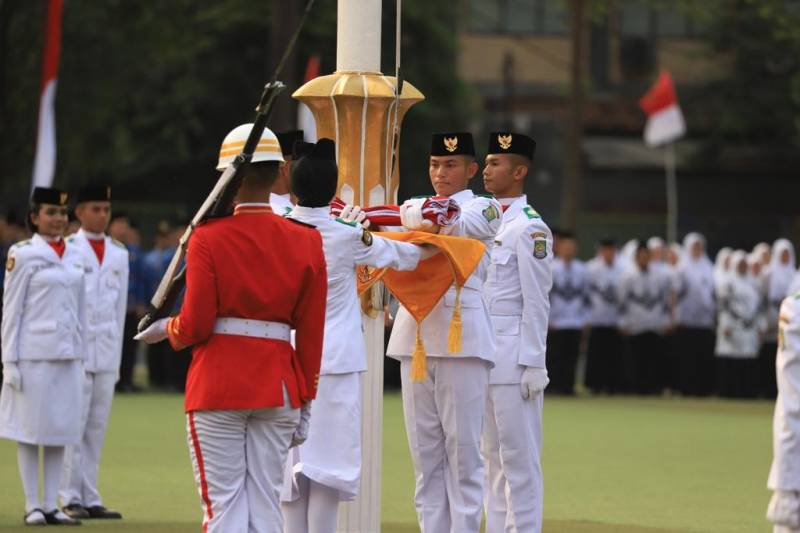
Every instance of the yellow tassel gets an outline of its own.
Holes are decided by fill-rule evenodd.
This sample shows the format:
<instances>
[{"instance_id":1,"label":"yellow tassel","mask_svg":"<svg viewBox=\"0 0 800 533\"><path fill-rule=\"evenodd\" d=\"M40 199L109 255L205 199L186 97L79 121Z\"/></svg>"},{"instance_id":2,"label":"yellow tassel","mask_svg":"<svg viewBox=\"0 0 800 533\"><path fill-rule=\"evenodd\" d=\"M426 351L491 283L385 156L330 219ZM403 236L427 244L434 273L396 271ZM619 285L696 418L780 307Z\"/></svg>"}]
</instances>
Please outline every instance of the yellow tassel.
<instances>
[{"instance_id":1,"label":"yellow tassel","mask_svg":"<svg viewBox=\"0 0 800 533\"><path fill-rule=\"evenodd\" d=\"M459 353L462 349L462 331L461 308L461 304L460 300L461 296L461 287L457 286L456 289L456 299L448 334L448 353Z\"/></svg>"},{"instance_id":2,"label":"yellow tassel","mask_svg":"<svg viewBox=\"0 0 800 533\"><path fill-rule=\"evenodd\" d=\"M419 324L417 324L416 339L414 349L412 355L411 375L412 381L425 381L427 374L426 353L424 347L421 334L421 329Z\"/></svg>"}]
</instances>

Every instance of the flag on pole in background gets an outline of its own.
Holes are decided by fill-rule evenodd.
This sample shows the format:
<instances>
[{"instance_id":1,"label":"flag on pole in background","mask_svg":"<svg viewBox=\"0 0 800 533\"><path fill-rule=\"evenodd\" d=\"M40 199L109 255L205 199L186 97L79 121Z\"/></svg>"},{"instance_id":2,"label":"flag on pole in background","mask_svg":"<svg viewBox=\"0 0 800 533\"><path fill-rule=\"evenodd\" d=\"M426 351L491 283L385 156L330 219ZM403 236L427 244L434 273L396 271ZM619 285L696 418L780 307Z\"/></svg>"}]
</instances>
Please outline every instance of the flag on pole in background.
<instances>
[{"instance_id":1,"label":"flag on pole in background","mask_svg":"<svg viewBox=\"0 0 800 533\"><path fill-rule=\"evenodd\" d=\"M311 110L303 103L299 101L298 105L297 128L304 132L304 137L306 142L317 142L316 128L316 124ZM305 72L304 81L307 82L319 76L320 63L320 59L318 55L312 55L308 61Z\"/></svg>"},{"instance_id":2,"label":"flag on pole in background","mask_svg":"<svg viewBox=\"0 0 800 533\"><path fill-rule=\"evenodd\" d=\"M56 159L56 136L54 102L57 84L57 74L60 56L61 36L61 24L63 0L47 0L47 16L45 42L43 57L43 71L40 98L37 141L32 180L32 187L39 186L48 187L52 185L54 176Z\"/></svg>"},{"instance_id":3,"label":"flag on pole in background","mask_svg":"<svg viewBox=\"0 0 800 533\"><path fill-rule=\"evenodd\" d=\"M679 105L672 77L668 71L662 70L657 79L647 92L639 101L639 105L648 116L644 134L644 140L648 146L657 146L673 142L686 134L685 121Z\"/></svg>"}]
</instances>

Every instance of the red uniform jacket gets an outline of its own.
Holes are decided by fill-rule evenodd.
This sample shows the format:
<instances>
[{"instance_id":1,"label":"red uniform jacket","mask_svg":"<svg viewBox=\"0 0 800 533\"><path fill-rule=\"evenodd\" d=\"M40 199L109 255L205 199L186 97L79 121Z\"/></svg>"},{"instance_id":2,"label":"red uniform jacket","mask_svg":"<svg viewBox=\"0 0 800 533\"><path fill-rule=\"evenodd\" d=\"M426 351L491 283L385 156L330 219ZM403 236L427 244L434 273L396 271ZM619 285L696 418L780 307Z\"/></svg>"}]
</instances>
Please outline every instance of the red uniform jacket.
<instances>
[{"instance_id":1,"label":"red uniform jacket","mask_svg":"<svg viewBox=\"0 0 800 533\"><path fill-rule=\"evenodd\" d=\"M193 355L187 378L185 404L186 411L218 409L250 409L283 406L283 384L295 408L315 397L322 353L327 288L325 263L320 235L316 230L296 224L273 214L268 207L241 207L234 216L213 220L198 227L192 236L186 256L187 273L185 298L179 315L168 322L167 328L170 344L177 350L193 345ZM285 341L212 333L217 317L232 317L286 323L296 330L296 350Z\"/></svg>"}]
</instances>

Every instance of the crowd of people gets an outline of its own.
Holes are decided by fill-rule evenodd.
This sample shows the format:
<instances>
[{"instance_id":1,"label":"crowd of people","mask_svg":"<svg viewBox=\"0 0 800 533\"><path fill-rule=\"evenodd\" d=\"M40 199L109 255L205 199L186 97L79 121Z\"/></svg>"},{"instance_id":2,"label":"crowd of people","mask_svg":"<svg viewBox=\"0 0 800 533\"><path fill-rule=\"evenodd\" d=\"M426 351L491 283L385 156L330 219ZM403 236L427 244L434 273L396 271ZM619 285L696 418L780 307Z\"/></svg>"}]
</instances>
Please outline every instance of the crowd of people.
<instances>
[{"instance_id":1,"label":"crowd of people","mask_svg":"<svg viewBox=\"0 0 800 533\"><path fill-rule=\"evenodd\" d=\"M595 257L585 263L576 258L576 237L573 233L556 231L547 360L552 381L548 392L570 395L575 393L579 353L586 352L583 386L595 393L618 394L658 394L669 392L690 396L716 395L737 398L776 397L775 358L778 340L778 310L783 299L800 288L794 248L790 241L780 238L771 245L760 242L750 251L721 248L712 264L703 235L690 232L681 243L666 244L659 236L643 241L631 240L620 247L612 238L598 241Z\"/></svg>"}]
</instances>

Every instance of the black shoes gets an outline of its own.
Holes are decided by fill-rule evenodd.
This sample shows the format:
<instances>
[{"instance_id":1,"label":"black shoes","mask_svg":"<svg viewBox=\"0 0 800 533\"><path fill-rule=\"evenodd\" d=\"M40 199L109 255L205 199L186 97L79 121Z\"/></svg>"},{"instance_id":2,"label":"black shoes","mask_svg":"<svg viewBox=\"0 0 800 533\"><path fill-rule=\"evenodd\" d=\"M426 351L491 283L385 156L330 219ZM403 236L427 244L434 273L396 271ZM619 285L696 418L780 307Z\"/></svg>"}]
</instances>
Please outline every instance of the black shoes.
<instances>
[{"instance_id":1,"label":"black shoes","mask_svg":"<svg viewBox=\"0 0 800 533\"><path fill-rule=\"evenodd\" d=\"M81 525L81 521L78 519L72 518L60 510L56 509L48 513L44 513L45 520L47 525L54 525L77 526Z\"/></svg>"},{"instance_id":2,"label":"black shoes","mask_svg":"<svg viewBox=\"0 0 800 533\"><path fill-rule=\"evenodd\" d=\"M93 507L84 508L88 514L88 518L93 519L121 519L122 515L118 511L110 510L103 506L91 506Z\"/></svg>"},{"instance_id":3,"label":"black shoes","mask_svg":"<svg viewBox=\"0 0 800 533\"><path fill-rule=\"evenodd\" d=\"M117 511L111 510L101 505L89 507L83 507L81 504L73 503L62 508L64 514L74 519L121 519L122 515Z\"/></svg>"}]
</instances>

